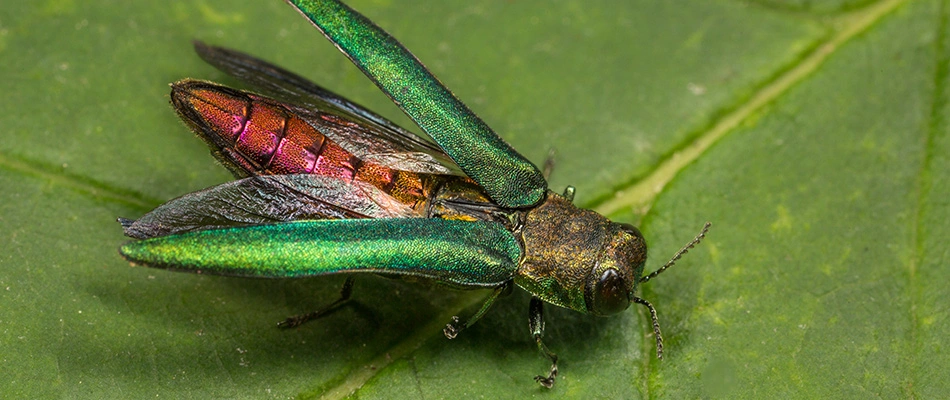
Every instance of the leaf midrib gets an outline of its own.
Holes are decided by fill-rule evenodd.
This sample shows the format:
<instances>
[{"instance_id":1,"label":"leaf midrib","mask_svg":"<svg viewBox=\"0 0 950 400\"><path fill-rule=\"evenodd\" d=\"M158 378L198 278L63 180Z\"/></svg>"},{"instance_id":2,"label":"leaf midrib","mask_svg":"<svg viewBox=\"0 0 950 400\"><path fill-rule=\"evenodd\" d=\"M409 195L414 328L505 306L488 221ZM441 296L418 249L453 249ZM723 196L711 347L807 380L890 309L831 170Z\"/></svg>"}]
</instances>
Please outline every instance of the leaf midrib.
<instances>
[{"instance_id":1,"label":"leaf midrib","mask_svg":"<svg viewBox=\"0 0 950 400\"><path fill-rule=\"evenodd\" d=\"M845 43L872 27L872 26L908 0L883 0L865 8L842 15L827 22L833 32L823 43L819 43L811 52L800 59L784 73L778 75L772 80L765 83L749 97L747 101L737 106L731 111L726 111L704 132L698 135L691 141L672 151L658 163L657 167L645 177L626 187L619 188L614 197L596 204L592 209L604 215L609 215L625 209L633 209L636 215L642 216L646 215L656 198L675 176L698 158L729 132L733 131L752 115L765 107L816 71L833 54Z\"/></svg>"},{"instance_id":2,"label":"leaf midrib","mask_svg":"<svg viewBox=\"0 0 950 400\"><path fill-rule=\"evenodd\" d=\"M942 111L950 101L947 96L946 86L950 72L950 54L946 54L947 36L947 2L941 2L938 10L939 20L936 39L934 41L935 50L934 83L928 127L922 146L924 154L916 184L917 200L914 216L910 223L913 224L913 253L908 264L908 289L910 330L908 343L911 348L907 349L909 367L904 389L908 398L915 398L920 396L915 390L916 374L917 370L914 366L920 358L921 349L918 345L918 335L921 322L917 307L921 303L917 270L926 253L924 225L933 182L931 170L934 157L934 143L937 135L947 130L947 122L943 116Z\"/></svg>"}]
</instances>

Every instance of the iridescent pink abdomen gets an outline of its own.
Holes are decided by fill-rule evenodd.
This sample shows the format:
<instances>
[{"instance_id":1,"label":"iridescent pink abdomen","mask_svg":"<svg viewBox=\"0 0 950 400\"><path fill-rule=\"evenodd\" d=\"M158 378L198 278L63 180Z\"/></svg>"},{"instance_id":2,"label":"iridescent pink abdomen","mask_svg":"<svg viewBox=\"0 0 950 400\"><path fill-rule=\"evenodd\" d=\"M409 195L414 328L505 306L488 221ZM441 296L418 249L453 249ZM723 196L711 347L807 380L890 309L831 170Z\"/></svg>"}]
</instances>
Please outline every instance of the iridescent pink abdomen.
<instances>
[{"instance_id":1,"label":"iridescent pink abdomen","mask_svg":"<svg viewBox=\"0 0 950 400\"><path fill-rule=\"evenodd\" d=\"M398 170L370 162L365 162L316 129L315 125L345 133L353 123L331 114L319 114L320 119L311 124L278 103L261 97L202 82L190 82L186 85L176 86L172 94L176 108L189 123L196 125L206 138L217 146L228 161L235 164L245 171L260 175L297 174L314 174L337 178L346 181L356 180L372 184L402 203L412 206L425 201L423 178L417 173Z\"/></svg>"}]
</instances>

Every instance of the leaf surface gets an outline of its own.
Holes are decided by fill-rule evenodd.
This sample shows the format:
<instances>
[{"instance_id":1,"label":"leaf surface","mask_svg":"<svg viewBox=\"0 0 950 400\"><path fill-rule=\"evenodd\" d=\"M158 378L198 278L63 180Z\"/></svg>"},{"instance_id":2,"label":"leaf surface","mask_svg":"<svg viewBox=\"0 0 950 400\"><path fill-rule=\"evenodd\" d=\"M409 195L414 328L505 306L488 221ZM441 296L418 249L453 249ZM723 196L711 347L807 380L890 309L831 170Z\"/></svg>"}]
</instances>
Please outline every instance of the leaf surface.
<instances>
[{"instance_id":1,"label":"leaf surface","mask_svg":"<svg viewBox=\"0 0 950 400\"><path fill-rule=\"evenodd\" d=\"M541 165L551 148L556 151L552 190L575 184L578 203L640 226L651 247L648 270L660 266L708 220L715 224L706 241L640 293L657 307L665 338L665 359L657 360L643 307L609 318L596 318L548 306L546 342L560 357L560 377L552 393L572 397L767 398L939 398L950 390L950 320L945 300L950 292L950 179L948 3L940 0L803 2L794 0L650 2L564 1L541 8L527 2L354 0L348 3L398 38L470 107L526 157ZM192 38L238 49L285 66L418 132L387 98L292 9L281 2L174 1L149 3L52 0L0 4L0 189L0 388L11 397L208 397L516 398L548 394L530 379L548 369L526 329L528 296L520 292L501 300L483 320L451 342L440 331L452 315L473 313L488 292L461 292L369 276L358 279L354 293L359 303L295 330L279 331L275 322L334 301L343 279L265 280L223 278L128 267L115 250L124 240L116 216L135 218L168 199L231 179L170 110L167 83L186 77L233 82L200 61L190 48Z\"/></svg>"}]
</instances>

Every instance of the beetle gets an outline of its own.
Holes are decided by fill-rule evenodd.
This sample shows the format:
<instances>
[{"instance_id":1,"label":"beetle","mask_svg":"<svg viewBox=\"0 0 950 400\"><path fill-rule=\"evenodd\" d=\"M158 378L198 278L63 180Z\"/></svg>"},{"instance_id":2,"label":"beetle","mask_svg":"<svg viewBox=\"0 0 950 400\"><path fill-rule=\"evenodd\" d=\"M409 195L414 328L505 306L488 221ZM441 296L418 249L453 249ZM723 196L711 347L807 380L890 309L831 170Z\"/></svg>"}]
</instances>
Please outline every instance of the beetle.
<instances>
[{"instance_id":1,"label":"beetle","mask_svg":"<svg viewBox=\"0 0 950 400\"><path fill-rule=\"evenodd\" d=\"M399 42L358 12L335 0L291 0L287 1L306 17L438 144L432 144L372 112L293 73L243 53L195 42L196 53L211 65L254 86L260 94L233 89L210 82L187 79L172 84L171 101L177 113L211 149L213 155L239 179L173 199L136 220L119 218L127 236L137 239L120 246L120 254L134 264L173 270L231 276L282 278L361 273L420 278L461 289L493 289L481 308L464 321L454 316L443 332L450 340L483 316L498 297L516 286L530 292L529 330L540 351L552 362L548 374L534 377L541 385L551 388L557 375L557 356L544 345L544 302L598 316L617 314L636 302L650 310L658 357L662 358L662 337L655 307L635 294L639 285L662 273L706 235L709 224L665 265L644 277L647 248L642 233L633 225L613 222L595 212L573 206L574 187L568 187L561 195L548 189L544 173L512 148L446 88ZM350 301L354 281L349 274L338 300L317 311L285 319L279 325L287 329L320 317Z\"/></svg>"}]
</instances>

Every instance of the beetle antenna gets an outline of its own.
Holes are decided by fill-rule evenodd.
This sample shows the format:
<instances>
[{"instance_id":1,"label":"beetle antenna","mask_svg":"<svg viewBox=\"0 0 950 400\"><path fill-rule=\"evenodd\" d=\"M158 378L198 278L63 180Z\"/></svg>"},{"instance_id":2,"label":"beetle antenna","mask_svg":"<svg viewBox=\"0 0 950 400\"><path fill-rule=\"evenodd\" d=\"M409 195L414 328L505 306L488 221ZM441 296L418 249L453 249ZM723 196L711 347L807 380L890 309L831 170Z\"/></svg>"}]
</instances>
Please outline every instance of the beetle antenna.
<instances>
[{"instance_id":1,"label":"beetle antenna","mask_svg":"<svg viewBox=\"0 0 950 400\"><path fill-rule=\"evenodd\" d=\"M639 304L643 305L648 308L651 316L653 327L656 343L657 351L657 355L658 359L662 359L663 345L663 341L658 320L656 311L652 304L645 300L638 297L633 297L633 301Z\"/></svg>"},{"instance_id":2,"label":"beetle antenna","mask_svg":"<svg viewBox=\"0 0 950 400\"><path fill-rule=\"evenodd\" d=\"M667 263L657 270L643 277L639 280L639 283L644 283L655 277L673 265L679 259L704 238L711 226L711 222L706 222L701 231L693 240L688 243L676 253L674 255Z\"/></svg>"}]
</instances>

